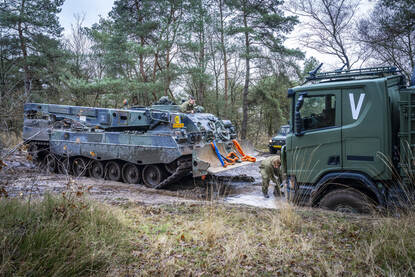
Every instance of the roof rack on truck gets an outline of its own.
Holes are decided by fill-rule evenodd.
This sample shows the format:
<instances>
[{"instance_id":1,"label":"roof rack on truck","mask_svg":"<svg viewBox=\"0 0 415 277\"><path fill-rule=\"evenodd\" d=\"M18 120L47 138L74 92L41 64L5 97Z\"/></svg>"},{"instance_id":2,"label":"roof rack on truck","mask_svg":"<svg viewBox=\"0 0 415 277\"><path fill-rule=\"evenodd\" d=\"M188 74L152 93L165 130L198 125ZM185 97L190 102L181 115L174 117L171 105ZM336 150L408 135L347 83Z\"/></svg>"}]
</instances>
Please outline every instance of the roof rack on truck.
<instances>
[{"instance_id":1,"label":"roof rack on truck","mask_svg":"<svg viewBox=\"0 0 415 277\"><path fill-rule=\"evenodd\" d=\"M386 67L375 67L358 69L346 70L341 69L329 72L316 73L322 67L322 62L317 68L309 72L309 76L306 77L306 81L321 80L328 80L339 79L359 77L382 77L390 75L394 75L398 74L399 70L395 67L390 66Z\"/></svg>"}]
</instances>

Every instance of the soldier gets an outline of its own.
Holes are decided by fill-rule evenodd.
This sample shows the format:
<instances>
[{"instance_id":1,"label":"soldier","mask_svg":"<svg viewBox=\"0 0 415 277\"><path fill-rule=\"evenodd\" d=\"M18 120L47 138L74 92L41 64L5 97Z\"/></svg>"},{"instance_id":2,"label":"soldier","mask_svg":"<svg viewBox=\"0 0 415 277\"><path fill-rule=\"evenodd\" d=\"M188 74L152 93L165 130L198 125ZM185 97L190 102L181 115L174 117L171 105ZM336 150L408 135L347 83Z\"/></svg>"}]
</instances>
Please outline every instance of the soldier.
<instances>
[{"instance_id":1,"label":"soldier","mask_svg":"<svg viewBox=\"0 0 415 277\"><path fill-rule=\"evenodd\" d=\"M127 99L124 99L123 101L123 105L122 109L129 109L129 104Z\"/></svg>"},{"instance_id":2,"label":"soldier","mask_svg":"<svg viewBox=\"0 0 415 277\"><path fill-rule=\"evenodd\" d=\"M180 111L184 113L194 113L195 101L195 99L191 96L189 96L188 101L185 102L180 105Z\"/></svg>"},{"instance_id":3,"label":"soldier","mask_svg":"<svg viewBox=\"0 0 415 277\"><path fill-rule=\"evenodd\" d=\"M264 195L265 198L269 198L268 191L268 190L270 179L275 183L274 194L274 196L281 196L280 185L283 181L281 171L281 161L279 157L280 156L272 156L262 161L260 167L259 165L261 175L262 177L262 191ZM275 177L278 177L278 183Z\"/></svg>"},{"instance_id":4,"label":"soldier","mask_svg":"<svg viewBox=\"0 0 415 277\"><path fill-rule=\"evenodd\" d=\"M176 104L174 102L170 100L168 96L163 96L154 104L157 105L172 105Z\"/></svg>"}]
</instances>

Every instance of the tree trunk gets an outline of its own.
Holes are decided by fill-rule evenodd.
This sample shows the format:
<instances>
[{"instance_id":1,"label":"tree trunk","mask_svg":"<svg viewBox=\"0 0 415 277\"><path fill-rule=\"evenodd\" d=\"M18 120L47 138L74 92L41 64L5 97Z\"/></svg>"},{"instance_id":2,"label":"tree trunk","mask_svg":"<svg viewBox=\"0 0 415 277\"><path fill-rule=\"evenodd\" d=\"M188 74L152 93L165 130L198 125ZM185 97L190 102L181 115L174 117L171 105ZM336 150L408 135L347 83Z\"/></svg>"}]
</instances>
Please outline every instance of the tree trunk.
<instances>
[{"instance_id":1,"label":"tree trunk","mask_svg":"<svg viewBox=\"0 0 415 277\"><path fill-rule=\"evenodd\" d=\"M227 106L228 100L228 68L227 53L225 44L224 39L224 29L223 8L223 0L219 0L220 21L221 27L220 33L221 37L221 46L223 55L224 71L224 103L225 107ZM226 108L224 110L224 114L225 118L227 117L228 113L228 109Z\"/></svg>"},{"instance_id":2,"label":"tree trunk","mask_svg":"<svg viewBox=\"0 0 415 277\"><path fill-rule=\"evenodd\" d=\"M245 52L246 58L245 56L246 68L245 81L242 98L242 105L243 113L241 131L241 139L246 139L247 135L248 110L248 105L247 101L250 77L250 48L249 35L248 31L245 31ZM245 13L243 18L245 30L247 30L247 18Z\"/></svg>"},{"instance_id":3,"label":"tree trunk","mask_svg":"<svg viewBox=\"0 0 415 277\"><path fill-rule=\"evenodd\" d=\"M218 77L219 77L217 72L216 71L216 65L214 65L215 69L215 84L216 100L216 104L215 102L216 108L216 114L219 118L220 117L219 102L219 82ZM225 106L225 112L227 109L226 104L225 102L224 108Z\"/></svg>"},{"instance_id":4,"label":"tree trunk","mask_svg":"<svg viewBox=\"0 0 415 277\"><path fill-rule=\"evenodd\" d=\"M157 51L154 55L154 61L152 77L152 83L155 84L156 82L156 76L158 61L158 53ZM154 100L155 99L157 98L154 86L151 90L151 92L153 96ZM149 104L148 102L147 104Z\"/></svg>"},{"instance_id":5,"label":"tree trunk","mask_svg":"<svg viewBox=\"0 0 415 277\"><path fill-rule=\"evenodd\" d=\"M165 81L164 96L168 96L168 92L171 81L170 62L170 49L167 49L166 60L166 70L165 70L167 74Z\"/></svg>"},{"instance_id":6,"label":"tree trunk","mask_svg":"<svg viewBox=\"0 0 415 277\"><path fill-rule=\"evenodd\" d=\"M202 74L206 73L205 72L205 51L204 30L202 30L200 45L200 67L199 86L199 95L200 93L199 99L200 97L199 102L202 106L203 104L204 97L205 91L205 81L203 77L202 79Z\"/></svg>"},{"instance_id":7,"label":"tree trunk","mask_svg":"<svg viewBox=\"0 0 415 277\"><path fill-rule=\"evenodd\" d=\"M23 32L21 19L22 15L23 17L25 0L22 0L21 5L20 16L18 24L18 31L20 43L21 51L22 49L23 59L24 78L25 98L26 98L30 95L31 89L31 75L27 60L27 49L24 36L23 37Z\"/></svg>"},{"instance_id":8,"label":"tree trunk","mask_svg":"<svg viewBox=\"0 0 415 277\"><path fill-rule=\"evenodd\" d=\"M143 82L147 82L147 77L144 68L144 57L142 53L140 53L139 56L139 69ZM143 21L143 18L140 12L140 6L138 0L135 0L134 3L136 8L138 19L138 23L141 25ZM140 36L140 46L143 47L144 47L145 43L145 39L144 36Z\"/></svg>"},{"instance_id":9,"label":"tree trunk","mask_svg":"<svg viewBox=\"0 0 415 277\"><path fill-rule=\"evenodd\" d=\"M204 96L205 92L205 81L203 77L202 76L205 72L205 33L204 24L203 5L201 0L199 3L199 7L200 17L201 23L199 31L199 70L197 94L197 102L201 105L203 105Z\"/></svg>"}]
</instances>

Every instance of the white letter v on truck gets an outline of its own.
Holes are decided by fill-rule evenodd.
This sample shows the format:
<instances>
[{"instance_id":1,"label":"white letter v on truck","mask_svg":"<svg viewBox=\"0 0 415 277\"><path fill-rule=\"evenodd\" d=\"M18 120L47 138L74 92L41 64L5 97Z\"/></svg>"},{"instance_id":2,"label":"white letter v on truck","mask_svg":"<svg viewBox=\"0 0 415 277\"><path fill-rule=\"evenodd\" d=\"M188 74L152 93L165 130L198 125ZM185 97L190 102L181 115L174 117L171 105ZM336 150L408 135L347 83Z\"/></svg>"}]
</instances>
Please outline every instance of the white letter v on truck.
<instances>
[{"instance_id":1,"label":"white letter v on truck","mask_svg":"<svg viewBox=\"0 0 415 277\"><path fill-rule=\"evenodd\" d=\"M357 120L359 116L360 112L363 102L365 96L364 92L363 94L360 94L359 100L357 106L357 108L355 104L354 97L353 93L349 93L350 104L352 113L352 118L355 120Z\"/></svg>"}]
</instances>

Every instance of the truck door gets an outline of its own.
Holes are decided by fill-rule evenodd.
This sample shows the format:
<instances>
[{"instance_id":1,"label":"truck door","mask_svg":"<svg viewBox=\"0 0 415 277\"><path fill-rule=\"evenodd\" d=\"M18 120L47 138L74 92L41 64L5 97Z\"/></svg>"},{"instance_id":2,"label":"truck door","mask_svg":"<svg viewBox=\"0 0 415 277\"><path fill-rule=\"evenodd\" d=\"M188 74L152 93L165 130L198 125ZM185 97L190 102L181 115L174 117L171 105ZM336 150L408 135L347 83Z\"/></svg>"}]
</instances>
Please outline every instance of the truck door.
<instances>
[{"instance_id":1,"label":"truck door","mask_svg":"<svg viewBox=\"0 0 415 277\"><path fill-rule=\"evenodd\" d=\"M331 171L342 169L341 148L341 106L342 99L340 90L322 90L318 91L296 92L294 100L296 104L302 95L302 105L299 111L301 117L294 120L294 133L291 140L291 147L287 146L287 161L289 170L288 175L295 175L298 183L315 183L322 174ZM296 124L301 124L301 128L297 129ZM299 133L295 131L302 130Z\"/></svg>"},{"instance_id":2,"label":"truck door","mask_svg":"<svg viewBox=\"0 0 415 277\"><path fill-rule=\"evenodd\" d=\"M356 171L365 173L372 178L377 177L386 172L390 172L387 163L391 148L389 140L390 134L390 119L386 118L390 114L388 106L389 101L386 96L384 87L374 87L366 86L346 89L342 89L343 103L343 112L342 116L343 120L342 138L343 154L343 169L349 171Z\"/></svg>"}]
</instances>

